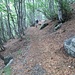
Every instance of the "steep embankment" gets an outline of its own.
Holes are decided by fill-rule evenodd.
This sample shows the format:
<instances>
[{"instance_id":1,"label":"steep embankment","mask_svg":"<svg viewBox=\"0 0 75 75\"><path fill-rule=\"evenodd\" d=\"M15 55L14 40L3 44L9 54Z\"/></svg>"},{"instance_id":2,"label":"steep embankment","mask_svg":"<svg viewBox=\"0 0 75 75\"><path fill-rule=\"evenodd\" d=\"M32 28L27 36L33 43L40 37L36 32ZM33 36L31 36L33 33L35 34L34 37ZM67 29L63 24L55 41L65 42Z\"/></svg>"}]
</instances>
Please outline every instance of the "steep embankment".
<instances>
[{"instance_id":1,"label":"steep embankment","mask_svg":"<svg viewBox=\"0 0 75 75\"><path fill-rule=\"evenodd\" d=\"M37 28L33 27L28 29L28 35L30 35L31 40L31 44L30 49L28 53L27 58L28 63L31 67L32 68L37 64L41 65L46 71L47 73L44 75L73 75L75 72L75 59L73 58L72 58L65 53L63 46L64 40L75 35L75 22L72 18L72 20L70 20L66 22L61 26L63 27L58 30L59 31L53 32L53 27L54 23L50 22L49 26L48 26L42 30L37 29L40 27ZM31 70L27 71L29 72L33 71Z\"/></svg>"}]
</instances>

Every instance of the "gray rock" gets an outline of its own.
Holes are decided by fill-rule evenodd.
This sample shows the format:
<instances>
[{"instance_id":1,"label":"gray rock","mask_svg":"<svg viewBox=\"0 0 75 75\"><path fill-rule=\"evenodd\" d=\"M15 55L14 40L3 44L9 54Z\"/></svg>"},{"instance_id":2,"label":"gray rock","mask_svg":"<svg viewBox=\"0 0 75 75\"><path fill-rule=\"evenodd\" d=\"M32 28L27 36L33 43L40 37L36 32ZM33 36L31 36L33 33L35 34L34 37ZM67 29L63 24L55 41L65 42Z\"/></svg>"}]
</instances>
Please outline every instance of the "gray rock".
<instances>
[{"instance_id":1,"label":"gray rock","mask_svg":"<svg viewBox=\"0 0 75 75\"><path fill-rule=\"evenodd\" d=\"M31 75L46 75L46 70L42 68L43 67L38 64L36 64L33 68L31 72Z\"/></svg>"},{"instance_id":2,"label":"gray rock","mask_svg":"<svg viewBox=\"0 0 75 75\"><path fill-rule=\"evenodd\" d=\"M64 42L64 48L67 53L73 57L75 57L75 36L72 37L68 39Z\"/></svg>"},{"instance_id":3,"label":"gray rock","mask_svg":"<svg viewBox=\"0 0 75 75\"><path fill-rule=\"evenodd\" d=\"M58 30L61 26L62 24L63 23L59 23L56 27L55 25L54 31Z\"/></svg>"},{"instance_id":4,"label":"gray rock","mask_svg":"<svg viewBox=\"0 0 75 75\"><path fill-rule=\"evenodd\" d=\"M75 38L73 38L72 40L72 44L75 48Z\"/></svg>"}]
</instances>

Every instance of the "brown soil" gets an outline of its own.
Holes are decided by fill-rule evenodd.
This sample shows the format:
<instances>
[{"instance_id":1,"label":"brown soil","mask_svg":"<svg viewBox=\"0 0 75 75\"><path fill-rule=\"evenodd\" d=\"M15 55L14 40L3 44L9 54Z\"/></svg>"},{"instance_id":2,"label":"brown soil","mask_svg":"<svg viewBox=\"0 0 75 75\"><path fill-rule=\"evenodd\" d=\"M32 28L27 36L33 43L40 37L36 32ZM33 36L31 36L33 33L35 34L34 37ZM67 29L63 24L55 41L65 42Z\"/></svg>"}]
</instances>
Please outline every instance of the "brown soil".
<instances>
[{"instance_id":1,"label":"brown soil","mask_svg":"<svg viewBox=\"0 0 75 75\"><path fill-rule=\"evenodd\" d=\"M46 71L44 75L74 75L75 73L75 58L73 58L66 54L63 47L64 40L70 37L75 35L75 24L74 20L70 20L70 21L64 23L60 29L58 31L54 32L53 31L53 26L54 22L50 22L49 26L48 26L42 30L39 30L39 26L38 28L34 27L29 28L26 32L27 32L26 37L26 38L21 41L17 39L8 41L8 42L6 45L5 43L6 51L4 52L1 53L5 55L3 56L7 56L8 54L13 56L14 60L12 64L11 65L12 71L12 75L40 75L38 74L34 74L33 71L33 67L37 64L41 65L42 68Z\"/></svg>"}]
</instances>

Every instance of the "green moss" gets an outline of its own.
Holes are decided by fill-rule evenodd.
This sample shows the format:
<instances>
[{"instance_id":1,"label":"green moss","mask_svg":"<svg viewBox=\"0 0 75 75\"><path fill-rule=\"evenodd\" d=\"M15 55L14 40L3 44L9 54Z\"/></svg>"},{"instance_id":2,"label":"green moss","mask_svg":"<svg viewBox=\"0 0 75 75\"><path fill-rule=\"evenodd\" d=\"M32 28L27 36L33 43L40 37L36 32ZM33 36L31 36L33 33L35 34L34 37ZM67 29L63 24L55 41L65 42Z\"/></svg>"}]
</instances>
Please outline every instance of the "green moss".
<instances>
[{"instance_id":1,"label":"green moss","mask_svg":"<svg viewBox=\"0 0 75 75\"><path fill-rule=\"evenodd\" d=\"M20 50L18 50L17 53L19 55L23 52Z\"/></svg>"},{"instance_id":2,"label":"green moss","mask_svg":"<svg viewBox=\"0 0 75 75\"><path fill-rule=\"evenodd\" d=\"M7 75L11 75L11 73L12 71L10 66L9 66L5 68L4 69L4 74Z\"/></svg>"}]
</instances>

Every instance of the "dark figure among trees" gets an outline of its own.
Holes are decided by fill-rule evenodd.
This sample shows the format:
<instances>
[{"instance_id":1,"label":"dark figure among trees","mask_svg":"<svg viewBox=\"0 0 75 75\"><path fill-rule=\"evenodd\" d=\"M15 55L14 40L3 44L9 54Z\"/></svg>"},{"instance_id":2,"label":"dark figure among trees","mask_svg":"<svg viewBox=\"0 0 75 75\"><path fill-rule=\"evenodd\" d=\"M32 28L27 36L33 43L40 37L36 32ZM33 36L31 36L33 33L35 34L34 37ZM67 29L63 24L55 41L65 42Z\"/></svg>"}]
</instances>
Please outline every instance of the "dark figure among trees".
<instances>
[{"instance_id":1,"label":"dark figure among trees","mask_svg":"<svg viewBox=\"0 0 75 75\"><path fill-rule=\"evenodd\" d=\"M39 21L37 19L35 22L35 26L37 27Z\"/></svg>"}]
</instances>

